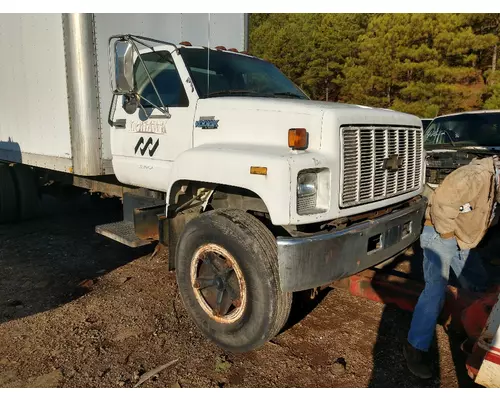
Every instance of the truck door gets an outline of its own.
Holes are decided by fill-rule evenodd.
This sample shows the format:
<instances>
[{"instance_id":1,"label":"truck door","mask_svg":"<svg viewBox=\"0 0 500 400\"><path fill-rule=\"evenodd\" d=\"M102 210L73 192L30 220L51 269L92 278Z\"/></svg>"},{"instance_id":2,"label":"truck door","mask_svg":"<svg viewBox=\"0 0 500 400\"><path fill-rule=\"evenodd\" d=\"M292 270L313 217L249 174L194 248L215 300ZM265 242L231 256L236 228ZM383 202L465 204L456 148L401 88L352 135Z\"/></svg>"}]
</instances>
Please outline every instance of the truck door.
<instances>
[{"instance_id":1,"label":"truck door","mask_svg":"<svg viewBox=\"0 0 500 400\"><path fill-rule=\"evenodd\" d=\"M137 57L134 63L134 79L137 92L140 97L138 108L131 115L124 110L126 96L118 96L114 119L115 123L111 130L111 144L114 172L120 182L156 190L166 191L169 173L173 162L179 154L192 147L193 120L197 99L193 88L186 84L190 81L180 55L164 47L160 50L141 52L142 61ZM168 109L169 117L153 105L160 107L162 103Z\"/></svg>"}]
</instances>

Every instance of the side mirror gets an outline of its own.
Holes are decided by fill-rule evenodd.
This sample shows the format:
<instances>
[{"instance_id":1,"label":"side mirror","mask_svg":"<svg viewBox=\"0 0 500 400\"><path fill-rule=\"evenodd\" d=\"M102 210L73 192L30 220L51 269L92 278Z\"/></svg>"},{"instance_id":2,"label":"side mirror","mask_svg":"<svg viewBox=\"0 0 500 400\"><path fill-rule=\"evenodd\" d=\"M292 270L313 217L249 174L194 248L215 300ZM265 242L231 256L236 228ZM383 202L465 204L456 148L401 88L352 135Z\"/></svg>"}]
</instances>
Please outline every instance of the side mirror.
<instances>
[{"instance_id":1,"label":"side mirror","mask_svg":"<svg viewBox=\"0 0 500 400\"><path fill-rule=\"evenodd\" d=\"M131 42L127 40L117 40L114 45L114 78L112 84L114 93L119 94L133 93L135 89L133 70L134 61L133 58L133 46Z\"/></svg>"},{"instance_id":2,"label":"side mirror","mask_svg":"<svg viewBox=\"0 0 500 400\"><path fill-rule=\"evenodd\" d=\"M134 94L126 94L124 95L123 96L123 103L122 107L128 115L129 114L134 114L138 108L139 102L138 96Z\"/></svg>"},{"instance_id":3,"label":"side mirror","mask_svg":"<svg viewBox=\"0 0 500 400\"><path fill-rule=\"evenodd\" d=\"M110 80L113 97L108 118L108 123L112 126L117 126L113 121L113 116L116 108L117 96L123 95L123 99L122 108L129 114L133 114L139 106L143 110L140 104L141 96L137 91L136 84L134 77L134 52L137 56L145 70L148 79L158 98L160 105L156 105L149 100L145 99L153 108L159 111L167 118L171 117L167 107L163 103L154 81L150 74L138 49L137 44L149 47L143 41L160 43L175 46L169 43L127 34L128 35L115 35L110 37L108 43L109 66Z\"/></svg>"}]
</instances>

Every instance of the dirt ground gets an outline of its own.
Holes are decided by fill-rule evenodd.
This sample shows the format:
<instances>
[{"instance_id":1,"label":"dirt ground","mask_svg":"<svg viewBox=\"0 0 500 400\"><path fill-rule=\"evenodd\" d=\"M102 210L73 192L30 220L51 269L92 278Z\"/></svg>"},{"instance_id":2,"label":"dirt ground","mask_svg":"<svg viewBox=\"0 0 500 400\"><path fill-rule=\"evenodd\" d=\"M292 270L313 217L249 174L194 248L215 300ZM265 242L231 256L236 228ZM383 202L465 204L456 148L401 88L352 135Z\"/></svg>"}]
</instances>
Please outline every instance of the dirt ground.
<instances>
[{"instance_id":1,"label":"dirt ground","mask_svg":"<svg viewBox=\"0 0 500 400\"><path fill-rule=\"evenodd\" d=\"M63 202L46 197L43 202L46 212L42 218L13 225L0 225L0 387L133 387L142 374L164 364L177 360L174 364L143 383L142 387L459 387L474 386L465 373L463 357L442 327L437 327L437 341L434 352L436 379L422 381L410 375L406 368L401 350L411 319L410 313L352 296L339 288L321 292L320 301L307 303L296 301L291 322L285 331L258 350L247 354L227 354L204 338L187 316L177 292L175 274L166 270L167 250L150 259L154 247L131 249L94 233L95 225L116 220L120 217L119 204L113 200L91 200L87 195L75 200Z\"/></svg>"}]
</instances>

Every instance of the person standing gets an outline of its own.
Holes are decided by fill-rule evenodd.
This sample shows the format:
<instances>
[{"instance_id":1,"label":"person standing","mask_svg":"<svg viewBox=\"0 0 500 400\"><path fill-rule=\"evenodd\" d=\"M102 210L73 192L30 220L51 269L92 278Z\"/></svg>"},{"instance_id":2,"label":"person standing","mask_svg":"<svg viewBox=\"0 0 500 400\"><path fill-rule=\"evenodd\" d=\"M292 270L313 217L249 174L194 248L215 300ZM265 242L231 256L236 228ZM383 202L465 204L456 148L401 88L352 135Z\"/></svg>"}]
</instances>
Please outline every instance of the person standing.
<instances>
[{"instance_id":1,"label":"person standing","mask_svg":"<svg viewBox=\"0 0 500 400\"><path fill-rule=\"evenodd\" d=\"M475 248L481 241L494 219L496 205L500 200L500 161L497 156L475 159L468 164L457 169L448 175L437 189L430 195L426 212L424 228L420 237L420 244L423 251L423 267L425 286L416 305L407 339L403 349L408 368L414 375L424 379L432 378L432 373L428 357L428 352L432 342L437 321L444 304L446 289L451 268L461 284L470 290L479 291L483 289L469 285L462 275L466 262L468 268L481 269L480 259L472 260L470 250Z\"/></svg>"}]
</instances>

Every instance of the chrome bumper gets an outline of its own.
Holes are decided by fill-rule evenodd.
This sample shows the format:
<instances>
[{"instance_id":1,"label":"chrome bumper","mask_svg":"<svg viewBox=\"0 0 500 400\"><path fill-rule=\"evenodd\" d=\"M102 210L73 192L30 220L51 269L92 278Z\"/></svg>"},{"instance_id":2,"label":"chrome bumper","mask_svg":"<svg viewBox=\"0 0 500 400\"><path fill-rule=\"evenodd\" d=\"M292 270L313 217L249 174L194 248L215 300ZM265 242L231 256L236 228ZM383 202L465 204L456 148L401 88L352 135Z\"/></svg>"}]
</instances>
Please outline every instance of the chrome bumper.
<instances>
[{"instance_id":1,"label":"chrome bumper","mask_svg":"<svg viewBox=\"0 0 500 400\"><path fill-rule=\"evenodd\" d=\"M282 290L288 292L299 291L318 287L351 275L378 264L394 256L412 244L420 236L426 205L426 199L422 198L410 206L375 219L356 224L342 230L300 238L279 237L277 241L280 284Z\"/></svg>"}]
</instances>

